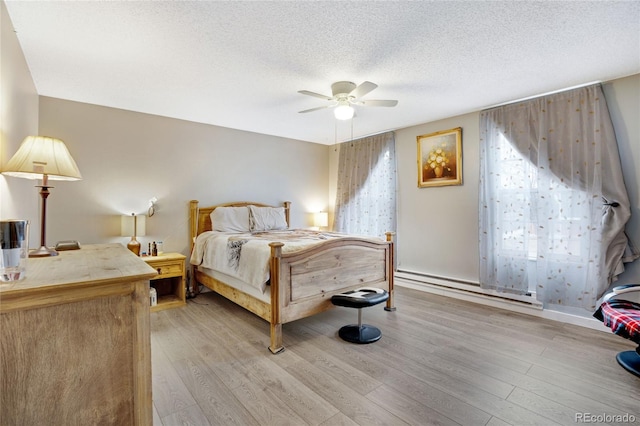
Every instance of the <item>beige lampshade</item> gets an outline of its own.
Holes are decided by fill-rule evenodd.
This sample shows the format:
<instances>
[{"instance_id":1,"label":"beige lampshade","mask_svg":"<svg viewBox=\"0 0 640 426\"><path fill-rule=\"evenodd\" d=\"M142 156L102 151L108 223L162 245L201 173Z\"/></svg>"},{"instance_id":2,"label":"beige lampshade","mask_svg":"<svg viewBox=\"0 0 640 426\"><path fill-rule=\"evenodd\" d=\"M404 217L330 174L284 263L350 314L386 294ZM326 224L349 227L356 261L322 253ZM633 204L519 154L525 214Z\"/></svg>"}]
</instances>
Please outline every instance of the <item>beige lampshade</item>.
<instances>
[{"instance_id":1,"label":"beige lampshade","mask_svg":"<svg viewBox=\"0 0 640 426\"><path fill-rule=\"evenodd\" d=\"M42 136L28 136L23 141L15 155L8 162L2 173L7 175L30 179L39 179L46 174L50 180L78 180L83 179L76 164L62 140L50 137Z\"/></svg>"},{"instance_id":2,"label":"beige lampshade","mask_svg":"<svg viewBox=\"0 0 640 426\"><path fill-rule=\"evenodd\" d=\"M123 215L121 218L121 236L135 237L142 236L146 236L146 216L142 215Z\"/></svg>"},{"instance_id":3,"label":"beige lampshade","mask_svg":"<svg viewBox=\"0 0 640 426\"><path fill-rule=\"evenodd\" d=\"M314 226L319 227L324 227L328 226L328 213L326 212L318 212L314 214Z\"/></svg>"}]
</instances>

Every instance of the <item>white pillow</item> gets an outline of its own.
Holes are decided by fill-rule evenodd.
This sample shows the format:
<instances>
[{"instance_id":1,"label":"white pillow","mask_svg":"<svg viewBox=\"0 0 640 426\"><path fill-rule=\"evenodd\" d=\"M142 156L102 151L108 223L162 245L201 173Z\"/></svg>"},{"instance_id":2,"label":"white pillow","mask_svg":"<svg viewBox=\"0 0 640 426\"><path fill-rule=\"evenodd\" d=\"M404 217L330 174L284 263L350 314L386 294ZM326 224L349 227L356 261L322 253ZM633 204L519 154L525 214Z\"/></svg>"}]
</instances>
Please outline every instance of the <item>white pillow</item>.
<instances>
[{"instance_id":1,"label":"white pillow","mask_svg":"<svg viewBox=\"0 0 640 426\"><path fill-rule=\"evenodd\" d=\"M210 215L213 231L230 232L244 232L242 233L250 232L249 221L249 209L246 207L216 207Z\"/></svg>"},{"instance_id":2,"label":"white pillow","mask_svg":"<svg viewBox=\"0 0 640 426\"><path fill-rule=\"evenodd\" d=\"M275 230L283 230L288 228L286 220L284 207L258 207L253 205L249 205L250 217L249 216L250 230L251 232L255 232Z\"/></svg>"}]
</instances>

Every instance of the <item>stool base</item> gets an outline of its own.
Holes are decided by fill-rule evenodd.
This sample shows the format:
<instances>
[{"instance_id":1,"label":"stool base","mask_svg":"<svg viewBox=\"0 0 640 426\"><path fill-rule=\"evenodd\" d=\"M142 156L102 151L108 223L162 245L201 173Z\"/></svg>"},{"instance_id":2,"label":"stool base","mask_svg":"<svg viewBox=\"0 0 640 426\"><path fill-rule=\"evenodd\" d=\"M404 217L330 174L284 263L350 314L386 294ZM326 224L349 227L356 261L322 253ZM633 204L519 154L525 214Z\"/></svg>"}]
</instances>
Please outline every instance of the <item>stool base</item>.
<instances>
[{"instance_id":1,"label":"stool base","mask_svg":"<svg viewBox=\"0 0 640 426\"><path fill-rule=\"evenodd\" d=\"M344 340L352 343L365 344L376 342L381 338L381 331L376 327L365 324L360 325L351 325L343 326L339 331L339 336Z\"/></svg>"},{"instance_id":2,"label":"stool base","mask_svg":"<svg viewBox=\"0 0 640 426\"><path fill-rule=\"evenodd\" d=\"M640 354L634 350L621 352L617 354L616 358L620 366L622 366L624 369L638 377L640 377Z\"/></svg>"}]
</instances>

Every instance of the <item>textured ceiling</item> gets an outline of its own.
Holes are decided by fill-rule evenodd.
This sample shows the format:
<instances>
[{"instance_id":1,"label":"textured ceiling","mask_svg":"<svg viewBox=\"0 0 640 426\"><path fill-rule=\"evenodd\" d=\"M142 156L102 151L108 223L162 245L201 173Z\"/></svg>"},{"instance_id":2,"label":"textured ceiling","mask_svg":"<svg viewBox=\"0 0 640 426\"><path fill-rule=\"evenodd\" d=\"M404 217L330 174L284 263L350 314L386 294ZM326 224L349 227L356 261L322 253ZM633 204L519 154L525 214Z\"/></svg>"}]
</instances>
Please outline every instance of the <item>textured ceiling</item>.
<instances>
[{"instance_id":1,"label":"textured ceiling","mask_svg":"<svg viewBox=\"0 0 640 426\"><path fill-rule=\"evenodd\" d=\"M49 96L325 144L340 140L392 130L478 110L496 104L596 81L604 81L640 72L640 1L468 2L271 1L267 2L225 1L184 2L130 1L44 2L5 1L39 95ZM353 125L342 122L337 126L330 109L300 115L298 111L324 105L326 101L297 93L301 89L330 95L330 84L341 79L361 83L367 80L380 85L364 99L398 99L396 108L357 107Z\"/></svg>"}]
</instances>

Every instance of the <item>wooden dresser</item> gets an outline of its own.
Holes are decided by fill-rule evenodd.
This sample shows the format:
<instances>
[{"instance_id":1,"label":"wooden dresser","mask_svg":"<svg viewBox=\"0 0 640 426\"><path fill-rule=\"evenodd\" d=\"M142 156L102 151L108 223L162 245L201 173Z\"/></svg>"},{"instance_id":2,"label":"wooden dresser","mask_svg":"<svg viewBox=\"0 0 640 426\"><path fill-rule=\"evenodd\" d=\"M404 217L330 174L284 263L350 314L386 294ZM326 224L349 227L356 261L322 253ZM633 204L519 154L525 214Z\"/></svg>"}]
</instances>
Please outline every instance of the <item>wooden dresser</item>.
<instances>
[{"instance_id":1,"label":"wooden dresser","mask_svg":"<svg viewBox=\"0 0 640 426\"><path fill-rule=\"evenodd\" d=\"M120 244L82 246L80 250L60 252L59 256L28 260L25 280L0 285L0 424L31 425L41 424L54 425L152 425L151 359L149 317L149 280L156 276L156 271Z\"/></svg>"}]
</instances>

